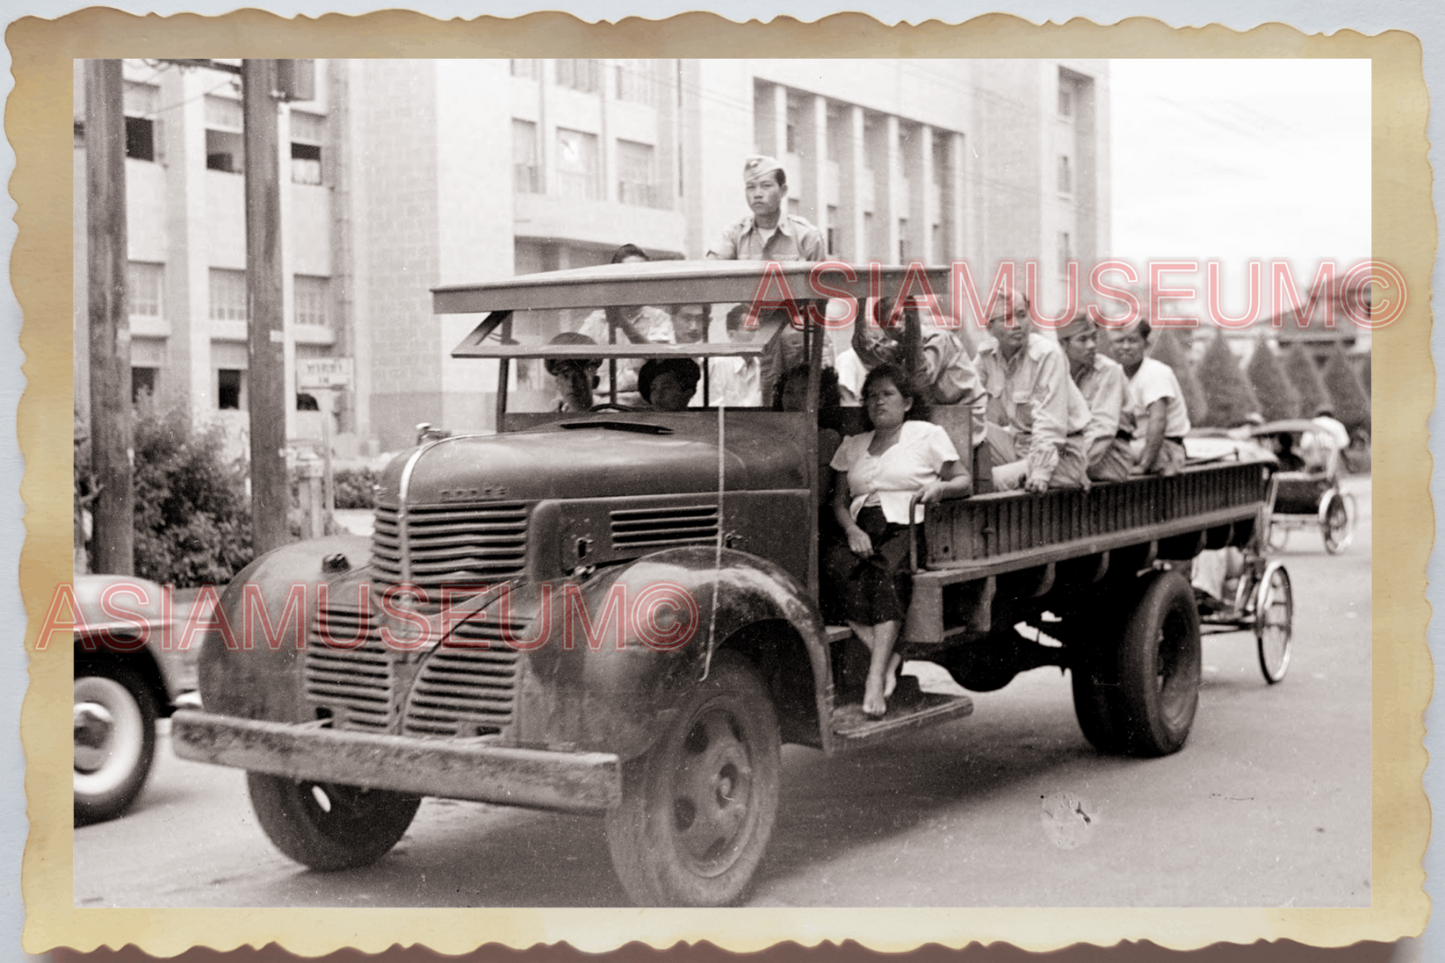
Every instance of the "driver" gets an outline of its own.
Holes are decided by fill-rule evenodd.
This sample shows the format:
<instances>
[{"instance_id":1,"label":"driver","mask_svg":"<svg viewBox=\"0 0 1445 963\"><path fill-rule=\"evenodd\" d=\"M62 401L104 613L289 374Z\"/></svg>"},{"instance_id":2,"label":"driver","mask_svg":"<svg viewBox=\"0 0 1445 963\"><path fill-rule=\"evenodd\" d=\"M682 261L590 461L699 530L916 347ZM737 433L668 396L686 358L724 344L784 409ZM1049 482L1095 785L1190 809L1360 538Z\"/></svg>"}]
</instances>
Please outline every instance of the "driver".
<instances>
[{"instance_id":1,"label":"driver","mask_svg":"<svg viewBox=\"0 0 1445 963\"><path fill-rule=\"evenodd\" d=\"M598 373L601 363L599 359L549 359L544 362L545 369L552 378L558 397L553 406L554 411L565 413L588 412L593 402L593 393L599 382ZM554 345L597 344L593 338L574 332L563 332L552 338L548 343Z\"/></svg>"}]
</instances>

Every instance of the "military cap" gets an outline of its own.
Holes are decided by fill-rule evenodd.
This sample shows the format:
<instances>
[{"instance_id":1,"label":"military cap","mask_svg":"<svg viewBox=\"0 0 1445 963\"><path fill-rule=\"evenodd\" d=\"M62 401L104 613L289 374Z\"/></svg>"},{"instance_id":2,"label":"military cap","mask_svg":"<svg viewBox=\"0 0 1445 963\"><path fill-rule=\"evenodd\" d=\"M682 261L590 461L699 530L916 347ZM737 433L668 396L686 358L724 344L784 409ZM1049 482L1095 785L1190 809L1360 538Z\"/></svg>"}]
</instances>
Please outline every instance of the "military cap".
<instances>
[{"instance_id":1,"label":"military cap","mask_svg":"<svg viewBox=\"0 0 1445 963\"><path fill-rule=\"evenodd\" d=\"M775 171L784 172L783 165L774 157L763 155L752 155L745 160L743 171L745 181L751 178Z\"/></svg>"}]
</instances>

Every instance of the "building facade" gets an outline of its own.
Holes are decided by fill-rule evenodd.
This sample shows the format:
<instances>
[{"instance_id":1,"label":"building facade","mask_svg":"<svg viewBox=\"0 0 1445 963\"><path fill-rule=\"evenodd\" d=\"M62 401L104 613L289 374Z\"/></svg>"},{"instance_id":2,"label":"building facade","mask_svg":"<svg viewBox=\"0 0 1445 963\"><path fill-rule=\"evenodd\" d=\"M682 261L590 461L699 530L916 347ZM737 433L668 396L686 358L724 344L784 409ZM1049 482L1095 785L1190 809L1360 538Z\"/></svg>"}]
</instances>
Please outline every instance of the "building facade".
<instances>
[{"instance_id":1,"label":"building facade","mask_svg":"<svg viewBox=\"0 0 1445 963\"><path fill-rule=\"evenodd\" d=\"M331 417L342 453L397 449L409 443L422 420L461 430L490 428L496 384L492 366L451 360L449 352L478 319L432 315L429 288L605 262L618 244L635 243L657 257L700 257L723 227L746 214L740 169L747 154L775 154L788 169L788 208L822 229L830 256L855 262L968 261L979 284L987 286L1000 259L1031 265L1044 310L1062 311L1069 263L1077 262L1081 278L1109 249L1108 73L1102 61L554 60L316 61L314 100L279 103L287 383L299 359L353 358L355 385L329 399L298 393L288 400L288 437L315 438L321 417ZM225 72L135 61L126 63L127 169L133 381L163 404L185 406L196 420L220 420L239 438L246 419L245 241L239 83ZM85 202L83 85L77 65L75 211L77 404L85 406Z\"/></svg>"}]
</instances>

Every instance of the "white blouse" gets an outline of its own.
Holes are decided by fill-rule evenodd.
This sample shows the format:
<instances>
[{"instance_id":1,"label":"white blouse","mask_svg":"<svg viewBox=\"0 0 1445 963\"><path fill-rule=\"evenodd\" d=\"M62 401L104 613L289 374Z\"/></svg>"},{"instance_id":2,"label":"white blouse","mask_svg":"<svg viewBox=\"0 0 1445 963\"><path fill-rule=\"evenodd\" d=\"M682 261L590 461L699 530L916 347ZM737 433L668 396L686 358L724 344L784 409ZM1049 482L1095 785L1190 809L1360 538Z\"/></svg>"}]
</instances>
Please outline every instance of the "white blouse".
<instances>
[{"instance_id":1,"label":"white blouse","mask_svg":"<svg viewBox=\"0 0 1445 963\"><path fill-rule=\"evenodd\" d=\"M959 460L959 454L945 430L938 425L921 421L904 421L898 441L880 456L871 455L868 450L876 433L872 431L844 438L831 463L833 469L847 474L850 496L850 511L855 520L865 503L875 499L889 522L906 526L908 522L908 506L913 497L928 482L940 480L944 464ZM914 521L923 521L920 513Z\"/></svg>"}]
</instances>

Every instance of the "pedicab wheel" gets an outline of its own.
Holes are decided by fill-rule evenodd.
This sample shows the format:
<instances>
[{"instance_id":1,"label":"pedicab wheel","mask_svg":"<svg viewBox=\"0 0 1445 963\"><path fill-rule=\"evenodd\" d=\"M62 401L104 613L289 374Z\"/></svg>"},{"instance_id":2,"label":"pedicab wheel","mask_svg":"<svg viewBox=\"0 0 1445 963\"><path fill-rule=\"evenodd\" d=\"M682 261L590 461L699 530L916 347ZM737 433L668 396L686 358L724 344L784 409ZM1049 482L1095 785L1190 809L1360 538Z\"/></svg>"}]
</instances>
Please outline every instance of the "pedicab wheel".
<instances>
[{"instance_id":1,"label":"pedicab wheel","mask_svg":"<svg viewBox=\"0 0 1445 963\"><path fill-rule=\"evenodd\" d=\"M1192 586L1179 574L1171 570L1148 575L1146 587L1126 622L1119 649L1118 685L1110 707L1117 719L1129 753L1138 756L1164 756L1180 750L1187 739L1198 707L1198 690L1203 668L1199 618Z\"/></svg>"},{"instance_id":2,"label":"pedicab wheel","mask_svg":"<svg viewBox=\"0 0 1445 963\"><path fill-rule=\"evenodd\" d=\"M384 790L302 780L256 772L247 772L249 796L259 823L271 842L286 856L311 868L323 871L345 870L369 865L382 857L402 838L415 816L421 800L416 796Z\"/></svg>"},{"instance_id":3,"label":"pedicab wheel","mask_svg":"<svg viewBox=\"0 0 1445 963\"><path fill-rule=\"evenodd\" d=\"M1267 569L1257 588L1253 606L1254 624L1260 668L1269 684L1279 683L1284 677L1290 663L1292 639L1293 599L1290 577L1284 566L1277 563Z\"/></svg>"},{"instance_id":4,"label":"pedicab wheel","mask_svg":"<svg viewBox=\"0 0 1445 963\"><path fill-rule=\"evenodd\" d=\"M1344 500L1338 492L1330 492L1325 495L1326 501L1321 510L1321 525L1326 551L1330 554L1339 554L1349 547L1352 540L1352 533L1349 513Z\"/></svg>"},{"instance_id":5,"label":"pedicab wheel","mask_svg":"<svg viewBox=\"0 0 1445 963\"><path fill-rule=\"evenodd\" d=\"M707 679L695 687L678 711L676 723L648 753L624 765L623 802L607 815L607 837L614 868L628 895L639 905L720 906L737 902L747 890L771 834L779 799L780 743L775 713L764 685L746 659L728 650L715 654Z\"/></svg>"},{"instance_id":6,"label":"pedicab wheel","mask_svg":"<svg viewBox=\"0 0 1445 963\"><path fill-rule=\"evenodd\" d=\"M74 690L74 821L79 825L112 819L127 811L141 791L151 770L155 750L157 705L148 684L131 667L117 663L80 664L75 667Z\"/></svg>"}]
</instances>

